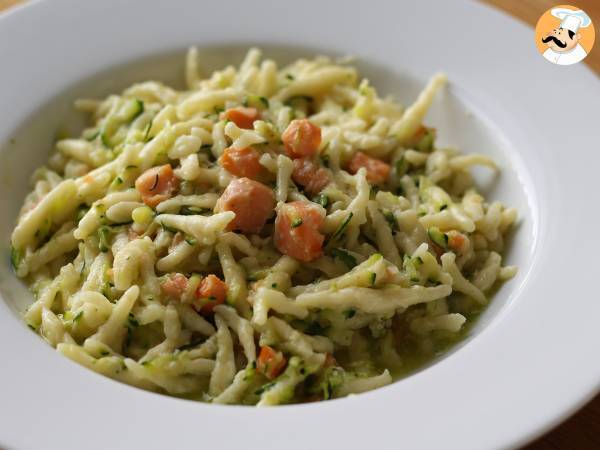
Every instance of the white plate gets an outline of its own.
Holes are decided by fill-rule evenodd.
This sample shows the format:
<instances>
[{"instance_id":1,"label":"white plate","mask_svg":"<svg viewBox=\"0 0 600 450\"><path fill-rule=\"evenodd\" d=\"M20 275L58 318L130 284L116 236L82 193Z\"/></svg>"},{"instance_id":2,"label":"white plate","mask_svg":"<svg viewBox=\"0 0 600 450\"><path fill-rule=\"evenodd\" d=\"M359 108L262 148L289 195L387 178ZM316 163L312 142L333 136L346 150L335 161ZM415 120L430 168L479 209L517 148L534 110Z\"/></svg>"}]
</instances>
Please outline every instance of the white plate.
<instances>
[{"instance_id":1,"label":"white plate","mask_svg":"<svg viewBox=\"0 0 600 450\"><path fill-rule=\"evenodd\" d=\"M482 5L462 2L389 2L262 1L216 2L140 0L83 2L76 0L55 0L26 5L0 17L0 148L0 229L3 256L0 271L0 350L5 360L0 370L1 447L27 449L234 448L288 449L335 448L493 448L519 446L562 420L599 389L600 363L598 356L600 304L596 287L600 249L598 194L600 81L584 65L561 67L548 64L535 50L532 30ZM488 195L518 207L523 218L511 246L509 261L521 266L517 278L504 285L469 339L451 354L409 378L370 393L325 403L264 409L209 405L157 395L120 384L80 367L55 352L22 324L16 313L32 299L8 268L8 238L33 169L46 159L56 129L72 116L68 104L79 93L103 95L132 81L152 77L173 78L182 69L181 50L193 43L209 49L205 66L239 60L239 49L258 44L282 59L321 53L358 55L360 66L382 93L394 93L404 102L410 101L430 74L444 69L452 80L450 90L438 100L427 122L438 127L442 139L468 151L489 152L504 167L500 180L486 180ZM90 81L90 77L118 65L159 53L168 55L139 62Z\"/></svg>"}]
</instances>

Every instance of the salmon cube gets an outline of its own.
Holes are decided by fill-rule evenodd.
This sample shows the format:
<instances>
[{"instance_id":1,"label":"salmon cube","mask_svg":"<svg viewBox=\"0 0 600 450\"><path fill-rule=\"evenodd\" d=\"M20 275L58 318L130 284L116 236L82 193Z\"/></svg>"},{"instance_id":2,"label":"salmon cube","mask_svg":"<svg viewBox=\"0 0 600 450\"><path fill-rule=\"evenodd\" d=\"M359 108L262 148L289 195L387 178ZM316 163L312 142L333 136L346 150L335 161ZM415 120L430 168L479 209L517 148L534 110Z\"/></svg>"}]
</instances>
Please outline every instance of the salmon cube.
<instances>
[{"instance_id":1,"label":"salmon cube","mask_svg":"<svg viewBox=\"0 0 600 450\"><path fill-rule=\"evenodd\" d=\"M225 120L229 120L236 124L239 128L246 129L253 129L253 125L254 121L259 120L260 116L259 112L256 108L248 107L237 107L228 109L222 113L221 112L220 118Z\"/></svg>"},{"instance_id":2,"label":"salmon cube","mask_svg":"<svg viewBox=\"0 0 600 450\"><path fill-rule=\"evenodd\" d=\"M284 144L286 151L290 157L295 158L315 155L321 143L321 129L306 119L296 119L290 123L282 135L282 140Z\"/></svg>"},{"instance_id":3,"label":"salmon cube","mask_svg":"<svg viewBox=\"0 0 600 450\"><path fill-rule=\"evenodd\" d=\"M210 274L201 281L196 291L195 296L197 300L196 310L201 314L206 316L211 314L215 306L225 303L227 292L227 284L214 274Z\"/></svg>"},{"instance_id":4,"label":"salmon cube","mask_svg":"<svg viewBox=\"0 0 600 450\"><path fill-rule=\"evenodd\" d=\"M144 203L149 207L154 208L160 203L172 197L179 188L179 180L174 173L172 167L168 164L158 167L153 167L147 170L136 179L135 186L139 192Z\"/></svg>"},{"instance_id":5,"label":"salmon cube","mask_svg":"<svg viewBox=\"0 0 600 450\"><path fill-rule=\"evenodd\" d=\"M259 163L260 153L256 150L250 147L239 148L227 147L224 151L220 159L220 164L231 174L238 177L245 177L253 179L257 178L263 171L263 166Z\"/></svg>"},{"instance_id":6,"label":"salmon cube","mask_svg":"<svg viewBox=\"0 0 600 450\"><path fill-rule=\"evenodd\" d=\"M292 175L292 178L295 183L303 187L306 192L312 195L317 194L327 186L331 180L328 171L321 167L309 158L299 158L294 160L294 167Z\"/></svg>"},{"instance_id":7,"label":"salmon cube","mask_svg":"<svg viewBox=\"0 0 600 450\"><path fill-rule=\"evenodd\" d=\"M313 203L309 203L300 201L282 204L278 209L277 216L275 223L275 230L274 239L275 245L280 252L304 262L309 262L314 260L321 256L324 239L324 235L319 232L320 228L324 220L324 212L322 208Z\"/></svg>"},{"instance_id":8,"label":"salmon cube","mask_svg":"<svg viewBox=\"0 0 600 450\"><path fill-rule=\"evenodd\" d=\"M364 167L366 170L366 177L370 184L381 184L387 180L390 170L390 165L376 158L371 157L360 151L354 154L348 165L349 172L353 174L357 173L359 169Z\"/></svg>"},{"instance_id":9,"label":"salmon cube","mask_svg":"<svg viewBox=\"0 0 600 450\"><path fill-rule=\"evenodd\" d=\"M259 233L274 209L275 205L275 199L273 191L268 187L261 183L244 177L231 181L217 202L215 209L216 212L230 211L234 212L236 216L228 225L228 230L237 230L243 233Z\"/></svg>"}]
</instances>

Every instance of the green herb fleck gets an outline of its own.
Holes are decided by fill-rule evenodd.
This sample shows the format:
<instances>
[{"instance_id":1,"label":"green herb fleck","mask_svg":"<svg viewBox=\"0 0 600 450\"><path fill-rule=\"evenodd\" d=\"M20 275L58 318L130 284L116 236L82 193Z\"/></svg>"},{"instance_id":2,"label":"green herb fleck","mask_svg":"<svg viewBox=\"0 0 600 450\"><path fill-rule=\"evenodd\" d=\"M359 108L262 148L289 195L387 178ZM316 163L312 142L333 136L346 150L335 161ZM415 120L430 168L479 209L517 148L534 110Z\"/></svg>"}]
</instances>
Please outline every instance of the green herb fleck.
<instances>
[{"instance_id":1,"label":"green herb fleck","mask_svg":"<svg viewBox=\"0 0 600 450\"><path fill-rule=\"evenodd\" d=\"M327 245L332 242L339 237L344 233L351 220L353 216L353 212L350 212L348 216L346 218L341 224L338 228L330 237L328 241L325 245Z\"/></svg>"},{"instance_id":2,"label":"green herb fleck","mask_svg":"<svg viewBox=\"0 0 600 450\"><path fill-rule=\"evenodd\" d=\"M179 347L178 350L182 351L194 348L201 344L206 340L204 339L196 339L191 342L187 344L185 344Z\"/></svg>"},{"instance_id":3,"label":"green herb fleck","mask_svg":"<svg viewBox=\"0 0 600 450\"><path fill-rule=\"evenodd\" d=\"M423 152L429 152L433 150L435 138L436 138L436 128L426 128L426 131L423 137L419 141L416 146L416 150Z\"/></svg>"},{"instance_id":4,"label":"green herb fleck","mask_svg":"<svg viewBox=\"0 0 600 450\"><path fill-rule=\"evenodd\" d=\"M139 327L139 323L133 314L134 313L129 313L127 319L127 321L126 326L131 329L135 329L135 328Z\"/></svg>"},{"instance_id":5,"label":"green herb fleck","mask_svg":"<svg viewBox=\"0 0 600 450\"><path fill-rule=\"evenodd\" d=\"M212 153L212 144L203 144L200 148L198 152L198 154L202 154L206 156L209 161L210 161L214 159L214 157Z\"/></svg>"},{"instance_id":6,"label":"green herb fleck","mask_svg":"<svg viewBox=\"0 0 600 450\"><path fill-rule=\"evenodd\" d=\"M84 138L88 141L93 141L100 135L100 131L98 130L93 130L92 132L86 133L84 134Z\"/></svg>"},{"instance_id":7,"label":"green herb fleck","mask_svg":"<svg viewBox=\"0 0 600 450\"><path fill-rule=\"evenodd\" d=\"M100 136L101 137L101 141L104 146L108 148L112 148L112 144L109 137L108 136L105 132L102 132Z\"/></svg>"},{"instance_id":8,"label":"green herb fleck","mask_svg":"<svg viewBox=\"0 0 600 450\"><path fill-rule=\"evenodd\" d=\"M144 112L144 105L143 101L139 100L140 99L135 99L135 105L136 107L135 112L131 118L130 121L132 121Z\"/></svg>"},{"instance_id":9,"label":"green herb fleck","mask_svg":"<svg viewBox=\"0 0 600 450\"><path fill-rule=\"evenodd\" d=\"M386 221L389 225L393 232L394 231L398 231L399 229L396 219L394 215L391 211L387 211L382 213Z\"/></svg>"},{"instance_id":10,"label":"green herb fleck","mask_svg":"<svg viewBox=\"0 0 600 450\"><path fill-rule=\"evenodd\" d=\"M374 272L369 272L369 277L370 285L373 286L374 286L376 279L376 273Z\"/></svg>"},{"instance_id":11,"label":"green herb fleck","mask_svg":"<svg viewBox=\"0 0 600 450\"><path fill-rule=\"evenodd\" d=\"M77 214L77 222L79 222L89 210L90 208L85 204L81 204L78 209Z\"/></svg>"},{"instance_id":12,"label":"green herb fleck","mask_svg":"<svg viewBox=\"0 0 600 450\"><path fill-rule=\"evenodd\" d=\"M210 211L199 207L191 206L183 206L180 210L180 214L183 215L197 215Z\"/></svg>"},{"instance_id":13,"label":"green herb fleck","mask_svg":"<svg viewBox=\"0 0 600 450\"><path fill-rule=\"evenodd\" d=\"M275 386L276 382L274 381L266 384L265 384L255 391L255 395L261 395L265 392L269 390Z\"/></svg>"},{"instance_id":14,"label":"green herb fleck","mask_svg":"<svg viewBox=\"0 0 600 450\"><path fill-rule=\"evenodd\" d=\"M412 257L408 255L404 255L403 262L403 267L405 271L407 276L411 282L415 282L415 283L420 281L420 274L418 268L423 265L423 259L419 256Z\"/></svg>"},{"instance_id":15,"label":"green herb fleck","mask_svg":"<svg viewBox=\"0 0 600 450\"><path fill-rule=\"evenodd\" d=\"M155 119L151 119L146 125L143 131L143 140L144 142L148 142L150 139L150 131L152 127L153 121Z\"/></svg>"},{"instance_id":16,"label":"green herb fleck","mask_svg":"<svg viewBox=\"0 0 600 450\"><path fill-rule=\"evenodd\" d=\"M133 332L138 326L139 328L139 323L135 317L132 313L129 313L128 316L127 320L125 324L126 330L127 328L126 344L127 348L130 344L133 336Z\"/></svg>"},{"instance_id":17,"label":"green herb fleck","mask_svg":"<svg viewBox=\"0 0 600 450\"><path fill-rule=\"evenodd\" d=\"M354 268L357 264L356 258L350 254L345 250L337 248L332 249L331 253L334 258L338 258L341 261L350 269Z\"/></svg>"},{"instance_id":18,"label":"green herb fleck","mask_svg":"<svg viewBox=\"0 0 600 450\"><path fill-rule=\"evenodd\" d=\"M428 235L432 242L444 249L446 249L448 244L448 236L444 233L440 231L438 227L430 227L428 230Z\"/></svg>"},{"instance_id":19,"label":"green herb fleck","mask_svg":"<svg viewBox=\"0 0 600 450\"><path fill-rule=\"evenodd\" d=\"M396 162L395 166L396 172L396 176L399 178L403 176L407 171L408 167L408 163L404 157L403 156L397 161Z\"/></svg>"},{"instance_id":20,"label":"green herb fleck","mask_svg":"<svg viewBox=\"0 0 600 450\"><path fill-rule=\"evenodd\" d=\"M354 309L348 309L343 312L345 318L348 319L349 319L355 316L356 312L356 310Z\"/></svg>"},{"instance_id":21,"label":"green herb fleck","mask_svg":"<svg viewBox=\"0 0 600 450\"><path fill-rule=\"evenodd\" d=\"M441 284L441 282L437 280L432 278L428 278L427 282L434 286L437 286Z\"/></svg>"},{"instance_id":22,"label":"green herb fleck","mask_svg":"<svg viewBox=\"0 0 600 450\"><path fill-rule=\"evenodd\" d=\"M297 218L293 220L291 224L291 228L296 228L302 225L303 221L301 218Z\"/></svg>"},{"instance_id":23,"label":"green herb fleck","mask_svg":"<svg viewBox=\"0 0 600 450\"><path fill-rule=\"evenodd\" d=\"M170 227L162 222L160 222L160 224L163 229L164 230L173 233L177 233L178 231L177 229Z\"/></svg>"},{"instance_id":24,"label":"green herb fleck","mask_svg":"<svg viewBox=\"0 0 600 450\"><path fill-rule=\"evenodd\" d=\"M256 107L269 108L269 101L266 97L262 96L251 95L245 97L242 103L244 107Z\"/></svg>"},{"instance_id":25,"label":"green herb fleck","mask_svg":"<svg viewBox=\"0 0 600 450\"><path fill-rule=\"evenodd\" d=\"M109 243L109 241L111 230L108 226L101 226L98 230L98 236L99 242L98 247L100 251L104 253L108 252L109 248L110 248Z\"/></svg>"},{"instance_id":26,"label":"green herb fleck","mask_svg":"<svg viewBox=\"0 0 600 450\"><path fill-rule=\"evenodd\" d=\"M22 256L21 252L14 247L11 247L11 254L10 256L11 264L14 270L17 270L21 262Z\"/></svg>"},{"instance_id":27,"label":"green herb fleck","mask_svg":"<svg viewBox=\"0 0 600 450\"><path fill-rule=\"evenodd\" d=\"M312 97L304 95L296 95L298 96L293 96L288 98L284 103L285 105L290 106L293 108L298 108L309 107L309 106L314 100Z\"/></svg>"},{"instance_id":28,"label":"green herb fleck","mask_svg":"<svg viewBox=\"0 0 600 450\"><path fill-rule=\"evenodd\" d=\"M262 269L261 270L257 270L247 275L247 280L250 281L256 281L260 279L262 279L266 277L268 273L268 270Z\"/></svg>"},{"instance_id":29,"label":"green herb fleck","mask_svg":"<svg viewBox=\"0 0 600 450\"><path fill-rule=\"evenodd\" d=\"M263 104L265 108L269 108L269 100L267 98L263 96L259 96L259 99Z\"/></svg>"},{"instance_id":30,"label":"green herb fleck","mask_svg":"<svg viewBox=\"0 0 600 450\"><path fill-rule=\"evenodd\" d=\"M319 322L315 321L311 321L307 326L304 331L308 334L313 335L323 335L325 332L326 328L322 326Z\"/></svg>"},{"instance_id":31,"label":"green herb fleck","mask_svg":"<svg viewBox=\"0 0 600 450\"><path fill-rule=\"evenodd\" d=\"M329 203L329 199L327 195L325 194L319 194L318 196L314 197L313 202L320 204L321 206L325 208L327 207Z\"/></svg>"}]
</instances>

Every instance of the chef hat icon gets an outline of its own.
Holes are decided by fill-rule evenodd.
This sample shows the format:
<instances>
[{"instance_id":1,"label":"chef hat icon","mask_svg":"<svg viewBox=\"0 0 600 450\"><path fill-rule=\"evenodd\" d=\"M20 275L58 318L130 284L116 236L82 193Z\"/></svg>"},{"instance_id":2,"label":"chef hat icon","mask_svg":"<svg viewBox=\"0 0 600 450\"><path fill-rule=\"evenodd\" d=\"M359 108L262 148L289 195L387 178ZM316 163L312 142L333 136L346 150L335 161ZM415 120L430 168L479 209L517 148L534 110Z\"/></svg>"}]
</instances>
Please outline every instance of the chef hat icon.
<instances>
[{"instance_id":1,"label":"chef hat icon","mask_svg":"<svg viewBox=\"0 0 600 450\"><path fill-rule=\"evenodd\" d=\"M580 10L572 10L565 8L555 8L551 10L551 14L561 20L560 28L570 30L575 33L581 28L587 28L591 23L591 19L584 11Z\"/></svg>"}]
</instances>

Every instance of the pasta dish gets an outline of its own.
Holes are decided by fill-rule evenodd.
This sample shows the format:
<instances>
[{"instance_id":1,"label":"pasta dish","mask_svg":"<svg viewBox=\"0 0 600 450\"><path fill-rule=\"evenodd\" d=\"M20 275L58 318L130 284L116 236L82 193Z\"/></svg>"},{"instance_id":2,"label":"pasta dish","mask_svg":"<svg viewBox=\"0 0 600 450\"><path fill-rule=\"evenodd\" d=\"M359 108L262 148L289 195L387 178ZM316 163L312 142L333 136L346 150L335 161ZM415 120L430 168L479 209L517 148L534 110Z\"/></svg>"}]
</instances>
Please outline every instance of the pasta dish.
<instances>
[{"instance_id":1,"label":"pasta dish","mask_svg":"<svg viewBox=\"0 0 600 450\"><path fill-rule=\"evenodd\" d=\"M349 63L320 57L280 67L251 48L239 67L228 66L203 77L197 49L188 51L185 74L187 87L180 91L155 81L141 82L103 100L79 99L74 107L90 116L89 126L78 136L58 140L46 166L37 169L11 239L13 268L32 290L36 300L24 314L25 322L59 352L86 367L119 381L157 392L220 404L272 405L326 400L382 387L433 358L462 336L486 304L493 289L516 273L516 267L503 265L504 242L517 216L516 210L486 199L478 191L470 171L475 164L498 170L493 161L481 154L466 154L436 144L436 130L423 124L425 113L446 82L445 75L435 75L409 108L381 96Z\"/></svg>"}]
</instances>

